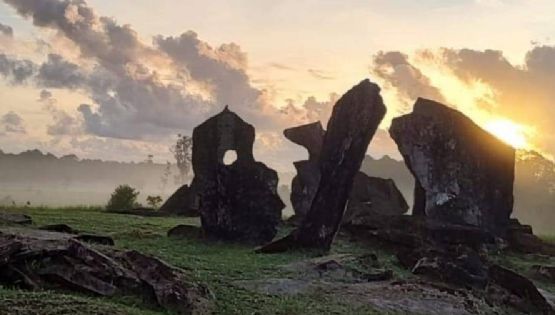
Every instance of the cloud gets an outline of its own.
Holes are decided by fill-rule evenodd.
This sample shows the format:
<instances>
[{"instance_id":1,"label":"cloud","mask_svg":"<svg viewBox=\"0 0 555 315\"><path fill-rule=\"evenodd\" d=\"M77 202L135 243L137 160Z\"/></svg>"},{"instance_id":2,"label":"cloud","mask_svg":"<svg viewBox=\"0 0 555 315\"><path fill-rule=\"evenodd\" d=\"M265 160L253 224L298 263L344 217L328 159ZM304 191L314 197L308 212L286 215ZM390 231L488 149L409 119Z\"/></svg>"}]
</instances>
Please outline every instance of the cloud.
<instances>
[{"instance_id":1,"label":"cloud","mask_svg":"<svg viewBox=\"0 0 555 315\"><path fill-rule=\"evenodd\" d=\"M78 118L71 115L65 111L56 107L57 100L53 96L52 92L45 90L41 90L39 97L39 102L43 104L44 108L50 115L52 120L51 124L47 125L47 134L53 136L62 136L69 135L74 136L83 134L82 123Z\"/></svg>"},{"instance_id":2,"label":"cloud","mask_svg":"<svg viewBox=\"0 0 555 315\"><path fill-rule=\"evenodd\" d=\"M0 23L0 34L9 37L13 37L13 28L10 26Z\"/></svg>"},{"instance_id":3,"label":"cloud","mask_svg":"<svg viewBox=\"0 0 555 315\"><path fill-rule=\"evenodd\" d=\"M85 86L84 85L86 80L86 73L83 72L78 65L67 61L60 55L54 54L48 54L48 60L41 65L38 71L37 77L38 83L40 86L48 88L63 88L73 89Z\"/></svg>"},{"instance_id":4,"label":"cloud","mask_svg":"<svg viewBox=\"0 0 555 315\"><path fill-rule=\"evenodd\" d=\"M407 55L397 51L393 51L385 52L381 51L373 56L371 69L371 73L375 75L385 83L387 87L395 89L400 95L403 102L411 104L419 97L429 98L441 102L445 102L444 98L438 88L434 87L427 76L422 73L417 67L410 63Z\"/></svg>"},{"instance_id":5,"label":"cloud","mask_svg":"<svg viewBox=\"0 0 555 315\"><path fill-rule=\"evenodd\" d=\"M331 80L335 79L334 77L324 71L316 69L309 69L307 70L310 75L317 79L324 80Z\"/></svg>"},{"instance_id":6,"label":"cloud","mask_svg":"<svg viewBox=\"0 0 555 315\"><path fill-rule=\"evenodd\" d=\"M0 53L0 74L9 80L13 84L23 84L34 74L36 66L32 61L24 59L20 60L7 55L3 53Z\"/></svg>"},{"instance_id":7,"label":"cloud","mask_svg":"<svg viewBox=\"0 0 555 315\"><path fill-rule=\"evenodd\" d=\"M534 144L541 150L551 153L555 151L555 104L555 46L540 45L531 48L526 54L523 64L513 64L504 55L502 51L494 50L455 49L445 48L434 50L424 50L417 53L416 58L437 70L440 69L444 74L456 79L469 87L478 84L487 88L487 97L475 97L470 104L466 104L459 109L472 115L479 111L486 116L509 119L519 124L533 127L537 132L532 136ZM432 85L430 79L424 74L430 70L408 62L408 56L398 52L383 52L374 57L374 65L372 69L385 83L396 90L398 94L412 103L416 97L421 96L435 99L445 103L445 97L450 91L440 89ZM458 101L451 96L452 105L462 105ZM460 98L464 96L464 91L459 91ZM405 70L399 70L401 65ZM470 105L474 108L464 108Z\"/></svg>"},{"instance_id":8,"label":"cloud","mask_svg":"<svg viewBox=\"0 0 555 315\"><path fill-rule=\"evenodd\" d=\"M26 134L26 130L24 126L24 122L22 118L16 113L11 111L0 117L0 133L9 134L9 133L18 134Z\"/></svg>"}]
</instances>

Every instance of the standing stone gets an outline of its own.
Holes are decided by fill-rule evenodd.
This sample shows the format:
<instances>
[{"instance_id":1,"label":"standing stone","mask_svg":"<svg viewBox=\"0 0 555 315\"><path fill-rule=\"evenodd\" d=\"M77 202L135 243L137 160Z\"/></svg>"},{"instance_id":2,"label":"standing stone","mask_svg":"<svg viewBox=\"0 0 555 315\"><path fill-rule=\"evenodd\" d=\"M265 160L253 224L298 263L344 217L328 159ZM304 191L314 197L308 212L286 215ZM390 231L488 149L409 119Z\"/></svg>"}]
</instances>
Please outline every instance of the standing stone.
<instances>
[{"instance_id":1,"label":"standing stone","mask_svg":"<svg viewBox=\"0 0 555 315\"><path fill-rule=\"evenodd\" d=\"M412 113L394 119L390 129L390 134L398 146L407 166L414 176L416 182L413 213L449 223L474 225L501 236L507 228L513 207L513 191L515 150L479 127L471 120L458 111L436 102L420 98L416 102Z\"/></svg>"},{"instance_id":2,"label":"standing stone","mask_svg":"<svg viewBox=\"0 0 555 315\"><path fill-rule=\"evenodd\" d=\"M223 111L195 128L193 132L193 142L192 163L195 176L192 185L197 191L199 198L199 205L202 227L206 237L224 240L233 240L254 243L262 243L271 240L277 232L277 226L281 219L281 211L285 206L277 194L278 177L276 172L260 162L255 161L252 153L255 136L255 129L226 107ZM237 158L230 166L224 164L224 156L229 150L235 150Z\"/></svg>"},{"instance_id":3,"label":"standing stone","mask_svg":"<svg viewBox=\"0 0 555 315\"><path fill-rule=\"evenodd\" d=\"M301 247L321 249L325 251L329 249L341 223L354 178L358 171L365 156L369 144L386 112L380 93L380 88L368 80L364 80L341 97L334 107L323 142L319 163L321 177L318 189L309 211L298 229L284 239L268 245L258 250L260 252L268 252L283 251L293 247Z\"/></svg>"},{"instance_id":4,"label":"standing stone","mask_svg":"<svg viewBox=\"0 0 555 315\"><path fill-rule=\"evenodd\" d=\"M183 185L169 197L159 209L160 212L165 213L180 215L184 216L193 217L199 216L198 203L199 203L198 196L196 192L195 188L188 185Z\"/></svg>"},{"instance_id":5,"label":"standing stone","mask_svg":"<svg viewBox=\"0 0 555 315\"><path fill-rule=\"evenodd\" d=\"M320 180L319 159L325 133L320 122L308 124L287 129L284 132L284 136L291 141L306 148L309 154L309 159L301 161L293 162L298 174L293 178L291 186L291 202L297 219L303 218L309 210L317 190Z\"/></svg>"}]
</instances>

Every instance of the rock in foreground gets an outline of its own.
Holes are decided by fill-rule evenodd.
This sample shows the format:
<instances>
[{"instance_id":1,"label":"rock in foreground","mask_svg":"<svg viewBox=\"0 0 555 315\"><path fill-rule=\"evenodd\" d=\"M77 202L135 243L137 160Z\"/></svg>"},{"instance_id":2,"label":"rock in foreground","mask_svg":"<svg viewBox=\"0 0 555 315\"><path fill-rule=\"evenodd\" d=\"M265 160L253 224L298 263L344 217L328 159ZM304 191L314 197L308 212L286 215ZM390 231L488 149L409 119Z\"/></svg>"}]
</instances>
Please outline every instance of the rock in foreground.
<instances>
[{"instance_id":1,"label":"rock in foreground","mask_svg":"<svg viewBox=\"0 0 555 315\"><path fill-rule=\"evenodd\" d=\"M62 233L20 229L17 233L0 233L0 285L17 286L28 289L58 289L82 292L101 296L134 295L142 298L145 302L160 306L177 314L211 314L211 295L207 288L194 282L182 270L172 267L153 257L134 251L96 250L74 239L72 235Z\"/></svg>"},{"instance_id":2,"label":"rock in foreground","mask_svg":"<svg viewBox=\"0 0 555 315\"><path fill-rule=\"evenodd\" d=\"M430 218L452 223L474 225L500 235L504 234L508 226L513 207L513 190L515 155L515 150L479 127L471 120L458 111L436 102L419 98L412 113L393 119L390 132L416 182L413 215L424 215Z\"/></svg>"}]
</instances>

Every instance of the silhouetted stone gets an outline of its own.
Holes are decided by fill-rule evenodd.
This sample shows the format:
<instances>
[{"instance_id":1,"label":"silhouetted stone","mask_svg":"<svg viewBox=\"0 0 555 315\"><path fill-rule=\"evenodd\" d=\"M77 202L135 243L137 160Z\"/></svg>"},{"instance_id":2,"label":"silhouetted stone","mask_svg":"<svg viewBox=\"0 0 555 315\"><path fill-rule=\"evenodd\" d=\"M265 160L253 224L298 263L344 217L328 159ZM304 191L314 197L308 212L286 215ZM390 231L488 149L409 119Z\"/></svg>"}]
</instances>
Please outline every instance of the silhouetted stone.
<instances>
[{"instance_id":1,"label":"silhouetted stone","mask_svg":"<svg viewBox=\"0 0 555 315\"><path fill-rule=\"evenodd\" d=\"M364 80L341 97L334 107L333 112L328 124L319 161L319 165L321 177L318 189L309 211L303 220L300 227L285 239L257 250L261 252L284 250L293 247L307 247L328 250L340 226L354 178L360 167L370 142L386 112L380 93L380 88L368 80Z\"/></svg>"},{"instance_id":2,"label":"silhouetted stone","mask_svg":"<svg viewBox=\"0 0 555 315\"><path fill-rule=\"evenodd\" d=\"M199 216L199 203L198 196L194 188L187 185L183 185L167 199L164 203L160 208L159 211L163 213L168 213L190 217L194 217Z\"/></svg>"},{"instance_id":3,"label":"silhouetted stone","mask_svg":"<svg viewBox=\"0 0 555 315\"><path fill-rule=\"evenodd\" d=\"M232 112L226 107L223 111L195 128L193 132L193 147L192 162L195 176L192 185L198 191L202 226L206 237L227 240L233 240L257 243L267 242L273 238L277 231L277 226L281 220L281 211L285 206L279 197L277 192L278 178L277 173L262 163L254 160L252 149L255 137L255 131L253 126L245 122L236 114ZM236 161L229 165L224 164L225 153L230 150L235 150L237 157Z\"/></svg>"},{"instance_id":4,"label":"silhouetted stone","mask_svg":"<svg viewBox=\"0 0 555 315\"><path fill-rule=\"evenodd\" d=\"M31 289L59 289L103 296L123 296L134 295L146 302L159 306L178 314L210 314L213 296L205 286L196 283L182 270L172 267L153 257L141 254L135 251L100 250L90 247L76 240L73 235L61 233L26 229L15 229L13 234L4 229L0 234L0 284Z\"/></svg>"},{"instance_id":5,"label":"silhouetted stone","mask_svg":"<svg viewBox=\"0 0 555 315\"><path fill-rule=\"evenodd\" d=\"M291 201L296 218L300 221L306 214L310 208L313 199L316 193L320 179L319 160L325 132L320 122L317 122L295 127L284 130L284 136L291 141L306 148L309 154L309 159L301 161L293 162L298 174L293 178L291 186Z\"/></svg>"},{"instance_id":6,"label":"silhouetted stone","mask_svg":"<svg viewBox=\"0 0 555 315\"><path fill-rule=\"evenodd\" d=\"M349 224L352 225L364 225L379 221L382 216L401 215L407 212L409 207L403 196L395 184L393 180L375 177L371 177L361 172L359 172L355 177L349 198L347 209L343 218L343 225Z\"/></svg>"},{"instance_id":7,"label":"silhouetted stone","mask_svg":"<svg viewBox=\"0 0 555 315\"><path fill-rule=\"evenodd\" d=\"M499 235L503 235L508 225L513 206L513 190L515 155L515 150L479 127L462 113L436 102L419 98L412 113L394 119L390 129L390 134L397 144L406 164L415 177L416 183L413 213L452 223L474 225L488 230Z\"/></svg>"}]
</instances>

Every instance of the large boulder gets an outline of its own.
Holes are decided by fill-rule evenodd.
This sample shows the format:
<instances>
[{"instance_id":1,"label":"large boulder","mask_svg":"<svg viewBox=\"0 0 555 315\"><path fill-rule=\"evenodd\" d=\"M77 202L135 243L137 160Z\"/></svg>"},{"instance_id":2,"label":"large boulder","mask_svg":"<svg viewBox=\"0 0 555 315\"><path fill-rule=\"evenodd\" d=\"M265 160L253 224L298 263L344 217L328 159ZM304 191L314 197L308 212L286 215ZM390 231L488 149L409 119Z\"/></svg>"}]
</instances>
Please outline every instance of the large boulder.
<instances>
[{"instance_id":1,"label":"large boulder","mask_svg":"<svg viewBox=\"0 0 555 315\"><path fill-rule=\"evenodd\" d=\"M380 220L384 216L401 215L406 213L409 207L406 201L392 179L386 179L375 177L371 177L359 171L354 180L353 185L350 193L349 200L342 222L343 225L367 225Z\"/></svg>"},{"instance_id":2,"label":"large boulder","mask_svg":"<svg viewBox=\"0 0 555 315\"><path fill-rule=\"evenodd\" d=\"M394 119L391 125L390 133L416 181L413 214L457 224L467 224L477 226L499 235L504 235L513 207L513 190L515 155L514 149L482 129L467 117L458 111L434 101L418 98L412 113Z\"/></svg>"},{"instance_id":3,"label":"large boulder","mask_svg":"<svg viewBox=\"0 0 555 315\"><path fill-rule=\"evenodd\" d=\"M195 188L188 185L183 185L168 198L160 208L159 211L163 213L174 214L186 216L191 217L199 216L199 199L197 194Z\"/></svg>"},{"instance_id":4,"label":"large boulder","mask_svg":"<svg viewBox=\"0 0 555 315\"><path fill-rule=\"evenodd\" d=\"M255 136L254 127L244 121L236 114L232 112L226 107L223 111L195 128L193 132L193 142L192 163L195 176L192 183L199 197L199 205L202 227L206 237L224 240L254 243L263 243L271 240L277 232L277 226L281 220L281 212L285 205L279 197L277 191L278 179L277 172L260 162L255 161L252 153ZM236 160L228 166L224 162L224 156L229 151L236 151Z\"/></svg>"},{"instance_id":5,"label":"large boulder","mask_svg":"<svg viewBox=\"0 0 555 315\"><path fill-rule=\"evenodd\" d=\"M298 229L289 236L283 239L259 249L260 252L269 252L282 251L292 247L302 247L313 248L328 251L341 223L354 179L360 168L369 144L386 112L380 93L380 88L368 80L364 80L350 90L338 100L334 107L333 112L328 124L318 164L321 176L316 194L309 210Z\"/></svg>"}]
</instances>

